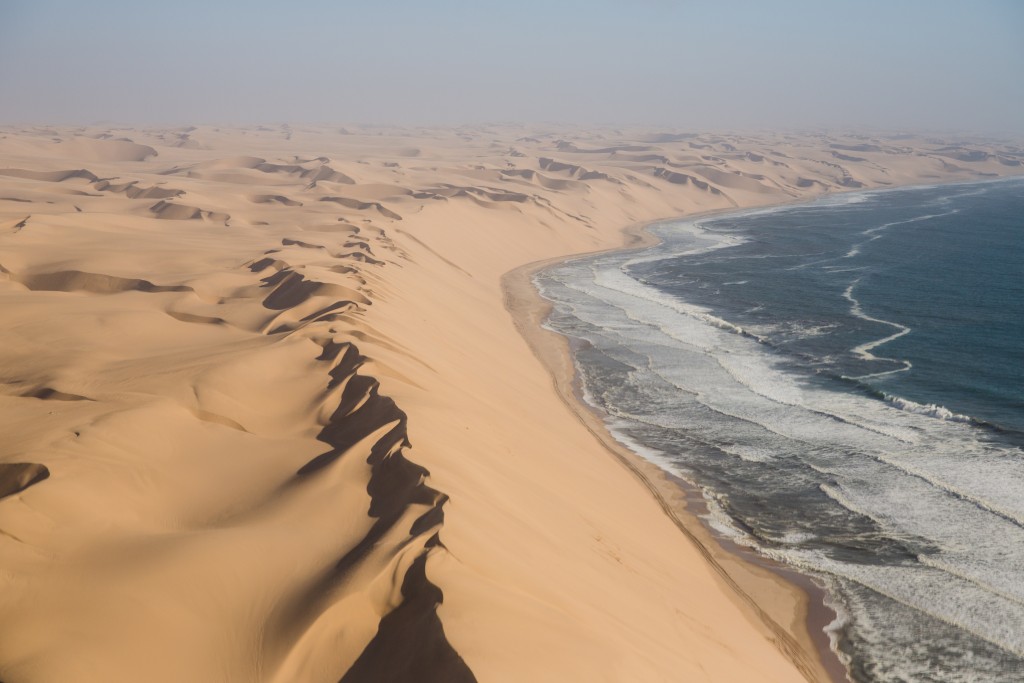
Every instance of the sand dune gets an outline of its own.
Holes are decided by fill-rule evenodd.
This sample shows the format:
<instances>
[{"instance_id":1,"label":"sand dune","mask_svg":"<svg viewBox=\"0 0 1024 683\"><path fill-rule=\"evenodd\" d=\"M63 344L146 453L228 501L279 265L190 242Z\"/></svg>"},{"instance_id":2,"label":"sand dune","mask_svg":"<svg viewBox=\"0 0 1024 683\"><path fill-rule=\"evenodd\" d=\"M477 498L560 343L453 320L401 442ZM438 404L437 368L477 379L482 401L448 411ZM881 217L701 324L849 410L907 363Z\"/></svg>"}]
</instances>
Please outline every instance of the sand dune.
<instances>
[{"instance_id":1,"label":"sand dune","mask_svg":"<svg viewBox=\"0 0 1024 683\"><path fill-rule=\"evenodd\" d=\"M531 169L509 169L501 172L501 176L506 179L515 177L524 179L533 182L543 188L553 190L562 190L574 187L574 181L570 180L556 179L544 175Z\"/></svg>"},{"instance_id":2,"label":"sand dune","mask_svg":"<svg viewBox=\"0 0 1024 683\"><path fill-rule=\"evenodd\" d=\"M326 181L347 184L355 184L354 180L348 176L333 169L325 163L309 168L296 164L280 164L260 163L253 168L266 173L280 173L295 174L311 183L315 183L319 181Z\"/></svg>"},{"instance_id":3,"label":"sand dune","mask_svg":"<svg viewBox=\"0 0 1024 683\"><path fill-rule=\"evenodd\" d=\"M656 168L655 175L666 180L671 183L684 185L690 184L701 190L721 195L722 191L717 187L713 186L706 181L701 180L693 175L684 173L674 172L664 168Z\"/></svg>"},{"instance_id":4,"label":"sand dune","mask_svg":"<svg viewBox=\"0 0 1024 683\"><path fill-rule=\"evenodd\" d=\"M205 219L225 223L230 219L230 215L224 212L210 211L187 205L162 200L148 208L157 218L173 220L194 220Z\"/></svg>"},{"instance_id":5,"label":"sand dune","mask_svg":"<svg viewBox=\"0 0 1024 683\"><path fill-rule=\"evenodd\" d=\"M385 207L379 202L366 202L350 198L335 196L329 196L327 197L321 197L319 201L333 202L349 208L361 211L369 209L374 209L384 217L396 220L402 220L401 216Z\"/></svg>"},{"instance_id":6,"label":"sand dune","mask_svg":"<svg viewBox=\"0 0 1024 683\"><path fill-rule=\"evenodd\" d=\"M157 150L150 146L137 144L129 140L113 140L95 139L76 136L63 139L57 144L58 149L54 152L56 156L91 161L126 162L140 162L158 154Z\"/></svg>"},{"instance_id":7,"label":"sand dune","mask_svg":"<svg viewBox=\"0 0 1024 683\"><path fill-rule=\"evenodd\" d=\"M609 180L610 176L599 171L587 170L578 165L555 161L554 159L541 157L539 160L539 164L542 169L555 173L564 172L581 180Z\"/></svg>"},{"instance_id":8,"label":"sand dune","mask_svg":"<svg viewBox=\"0 0 1024 683\"><path fill-rule=\"evenodd\" d=\"M287 206L301 206L302 202L290 199L282 195L260 194L255 194L250 196L251 201L261 204L274 203L278 203Z\"/></svg>"},{"instance_id":9,"label":"sand dune","mask_svg":"<svg viewBox=\"0 0 1024 683\"><path fill-rule=\"evenodd\" d=\"M619 449L572 397L572 366L562 342L537 327L545 311L529 288L529 273L542 261L623 244L625 227L690 213L784 202L847 189L975 179L1023 171L1021 147L983 140L841 135L716 135L667 130L580 130L502 126L417 129L293 126L241 128L6 128L0 140L0 408L5 418L0 450L0 681L325 681L826 681L821 636L807 629L807 596L774 574L725 552L685 509L685 496L655 468Z\"/></svg>"},{"instance_id":10,"label":"sand dune","mask_svg":"<svg viewBox=\"0 0 1024 683\"><path fill-rule=\"evenodd\" d=\"M62 182L69 179L76 178L83 178L90 182L95 182L99 180L97 176L86 169L82 169L61 171L39 171L11 168L4 168L0 170L0 176L5 176L45 182Z\"/></svg>"},{"instance_id":11,"label":"sand dune","mask_svg":"<svg viewBox=\"0 0 1024 683\"><path fill-rule=\"evenodd\" d=\"M117 184L113 184L106 180L100 180L93 183L93 187L99 191L105 191L123 193L128 197L132 199L165 199L177 197L182 195L185 191L176 189L163 187L156 185L147 188L139 186L138 181L132 181L125 183Z\"/></svg>"},{"instance_id":12,"label":"sand dune","mask_svg":"<svg viewBox=\"0 0 1024 683\"><path fill-rule=\"evenodd\" d=\"M79 271L59 271L50 273L39 273L28 275L12 275L11 279L20 283L30 290L38 291L85 292L101 294L110 294L127 291L156 292L179 291L192 291L190 287L180 285L172 286L158 286L146 280L134 278L123 278L105 274L88 273Z\"/></svg>"}]
</instances>

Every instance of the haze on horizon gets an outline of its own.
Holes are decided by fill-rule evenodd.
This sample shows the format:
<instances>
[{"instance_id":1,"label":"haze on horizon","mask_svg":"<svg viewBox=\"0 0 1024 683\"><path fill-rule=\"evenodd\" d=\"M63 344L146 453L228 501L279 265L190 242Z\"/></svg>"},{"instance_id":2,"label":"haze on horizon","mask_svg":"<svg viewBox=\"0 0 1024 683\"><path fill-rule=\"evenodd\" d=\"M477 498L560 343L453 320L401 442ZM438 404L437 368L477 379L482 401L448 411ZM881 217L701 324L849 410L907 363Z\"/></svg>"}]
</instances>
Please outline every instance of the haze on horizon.
<instances>
[{"instance_id":1,"label":"haze on horizon","mask_svg":"<svg viewBox=\"0 0 1024 683\"><path fill-rule=\"evenodd\" d=\"M455 124L485 122L539 122L645 124L708 129L878 128L899 130L1024 134L1024 4L1010 0L827 3L815 2L733 2L720 4L677 1L474 2L466 0L351 2L310 1L297 6L261 1L210 4L188 0L171 3L0 0L0 123L82 124L100 121L138 124L320 122Z\"/></svg>"}]
</instances>

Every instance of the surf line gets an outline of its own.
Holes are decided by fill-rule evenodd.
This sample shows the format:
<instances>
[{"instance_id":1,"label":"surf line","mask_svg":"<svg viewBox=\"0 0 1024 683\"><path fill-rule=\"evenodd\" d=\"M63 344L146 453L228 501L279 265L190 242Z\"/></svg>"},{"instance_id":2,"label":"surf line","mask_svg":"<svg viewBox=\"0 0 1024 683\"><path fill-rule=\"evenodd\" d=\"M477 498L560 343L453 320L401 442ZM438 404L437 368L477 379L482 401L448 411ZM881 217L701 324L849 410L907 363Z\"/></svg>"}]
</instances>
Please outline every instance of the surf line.
<instances>
[{"instance_id":1,"label":"surf line","mask_svg":"<svg viewBox=\"0 0 1024 683\"><path fill-rule=\"evenodd\" d=\"M865 343L854 348L850 351L865 361L886 361L903 364L903 368L877 373L872 373L848 379L860 380L884 376L909 371L912 367L912 363L908 360L875 356L872 352L876 348L906 335L911 331L910 327L894 322L871 317L864 312L859 302L853 295L853 290L862 278L856 278L845 290L843 295L851 304L850 313L863 320L888 325L897 329L895 333L880 339Z\"/></svg>"}]
</instances>

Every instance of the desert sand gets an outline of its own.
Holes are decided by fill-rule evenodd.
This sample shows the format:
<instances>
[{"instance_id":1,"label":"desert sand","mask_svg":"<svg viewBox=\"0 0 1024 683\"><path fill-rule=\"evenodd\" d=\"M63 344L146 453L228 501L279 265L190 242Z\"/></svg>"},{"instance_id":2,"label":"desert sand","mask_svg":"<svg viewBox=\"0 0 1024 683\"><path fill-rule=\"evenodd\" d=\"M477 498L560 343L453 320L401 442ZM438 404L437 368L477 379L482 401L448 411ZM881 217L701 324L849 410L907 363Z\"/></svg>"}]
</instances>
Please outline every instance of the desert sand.
<instances>
[{"instance_id":1,"label":"desert sand","mask_svg":"<svg viewBox=\"0 0 1024 683\"><path fill-rule=\"evenodd\" d=\"M530 287L530 273L551 260L646 240L639 228L656 219L805 199L828 192L979 179L1024 172L1024 149L1016 143L868 134L696 134L651 130L495 126L440 129L300 126L151 128L6 126L0 133L0 679L6 683L168 681L818 681L831 676L806 621L808 597L776 574L723 551L686 508L683 493L660 470L618 447L573 396L572 366L563 340L538 328L546 308Z\"/></svg>"}]
</instances>

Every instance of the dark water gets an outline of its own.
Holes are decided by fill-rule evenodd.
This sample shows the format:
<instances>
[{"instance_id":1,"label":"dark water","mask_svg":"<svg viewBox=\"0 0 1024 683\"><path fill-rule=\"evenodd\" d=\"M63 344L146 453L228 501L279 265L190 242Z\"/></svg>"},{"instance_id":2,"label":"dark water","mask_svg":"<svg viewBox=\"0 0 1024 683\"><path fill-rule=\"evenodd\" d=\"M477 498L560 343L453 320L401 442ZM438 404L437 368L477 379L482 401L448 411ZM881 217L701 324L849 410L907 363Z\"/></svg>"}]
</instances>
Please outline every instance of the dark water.
<instances>
[{"instance_id":1,"label":"dark water","mask_svg":"<svg viewBox=\"0 0 1024 683\"><path fill-rule=\"evenodd\" d=\"M839 616L828 631L856 681L1024 681L1024 338L1024 180L842 195L803 205L662 225L663 244L649 250L576 260L539 274L538 286L556 305L548 325L576 340L576 358L588 400L607 414L613 430L628 446L701 486L711 506L710 524L739 541L822 579Z\"/></svg>"}]
</instances>

